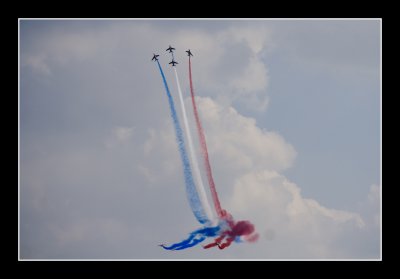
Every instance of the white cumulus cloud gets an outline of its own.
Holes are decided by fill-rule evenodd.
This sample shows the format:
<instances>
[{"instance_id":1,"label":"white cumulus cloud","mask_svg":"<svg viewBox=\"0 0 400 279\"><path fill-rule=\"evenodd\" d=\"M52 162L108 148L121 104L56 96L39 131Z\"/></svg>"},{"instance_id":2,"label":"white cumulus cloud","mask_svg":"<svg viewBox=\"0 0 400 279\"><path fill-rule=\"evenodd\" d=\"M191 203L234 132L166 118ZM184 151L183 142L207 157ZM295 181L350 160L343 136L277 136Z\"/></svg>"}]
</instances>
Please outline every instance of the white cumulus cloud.
<instances>
[{"instance_id":1,"label":"white cumulus cloud","mask_svg":"<svg viewBox=\"0 0 400 279\"><path fill-rule=\"evenodd\" d=\"M219 161L217 165L231 171L244 171L261 169L278 170L282 170L291 166L296 156L296 152L294 148L281 137L278 133L261 129L257 125L256 120L250 117L245 117L232 107L223 106L214 101L210 98L205 98L197 97L198 106L203 119L206 133L208 146L215 159Z\"/></svg>"},{"instance_id":2,"label":"white cumulus cloud","mask_svg":"<svg viewBox=\"0 0 400 279\"><path fill-rule=\"evenodd\" d=\"M253 256L277 258L281 257L286 258L334 258L345 256L348 252L335 246L348 231L356 234L365 231L365 222L359 213L326 207L315 200L302 196L300 187L286 178L280 172L291 166L296 156L296 152L292 145L286 142L278 133L260 129L254 119L242 115L231 106L226 107L209 98L197 97L198 105L205 131L211 163L213 167L215 182L224 208L233 213L235 219L246 219L253 222L261 236L258 249ZM146 145L146 155L150 158L157 156L158 162L145 167L151 170L163 169L171 163L171 156L178 166L173 172L179 172L179 163L175 161L177 152L172 127L166 124L165 129L158 131L151 130ZM275 247L267 253L263 253L266 243ZM166 172L154 171L153 174L165 175ZM285 243L293 248L277 247ZM189 98L185 103L190 106Z\"/></svg>"},{"instance_id":3,"label":"white cumulus cloud","mask_svg":"<svg viewBox=\"0 0 400 279\"><path fill-rule=\"evenodd\" d=\"M312 199L303 198L299 187L277 172L264 170L262 171L252 171L240 177L236 177L233 194L229 206L237 217L251 219L259 232L264 238L260 239L259 246L268 246L265 241L272 242L272 246L285 244L279 249L267 254L271 257L295 258L299 257L316 258L334 258L347 254L334 246L349 229L355 234L362 233L365 223L359 214L347 211L327 208ZM296 246L296 251L290 248Z\"/></svg>"}]
</instances>

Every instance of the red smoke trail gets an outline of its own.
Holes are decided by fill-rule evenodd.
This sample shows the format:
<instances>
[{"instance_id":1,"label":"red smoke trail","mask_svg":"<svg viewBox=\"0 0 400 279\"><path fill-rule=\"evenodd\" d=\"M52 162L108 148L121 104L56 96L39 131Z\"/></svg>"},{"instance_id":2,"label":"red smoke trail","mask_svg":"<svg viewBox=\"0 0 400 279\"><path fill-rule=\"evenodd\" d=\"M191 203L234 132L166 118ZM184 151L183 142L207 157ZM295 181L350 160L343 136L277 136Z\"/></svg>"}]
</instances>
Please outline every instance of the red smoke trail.
<instances>
[{"instance_id":1,"label":"red smoke trail","mask_svg":"<svg viewBox=\"0 0 400 279\"><path fill-rule=\"evenodd\" d=\"M215 209L219 218L225 221L229 228L221 233L213 242L202 247L206 249L217 246L221 250L230 246L232 242L239 238L249 242L256 242L259 236L255 231L255 226L248 221L234 221L232 215L225 210L221 208L220 202L218 196L212 174L204 132L201 123L198 113L197 106L195 100L192 78L191 63L190 54L189 57L189 73L191 97L196 123L203 158L203 162L206 170L207 177L213 200Z\"/></svg>"},{"instance_id":2,"label":"red smoke trail","mask_svg":"<svg viewBox=\"0 0 400 279\"><path fill-rule=\"evenodd\" d=\"M257 241L259 237L258 233L255 232L255 226L248 221L242 221L234 222L229 222L230 229L225 231L217 238L212 242L202 247L205 249L211 248L217 246L220 250L230 246L233 241L238 237L242 237L245 240L249 242L253 242Z\"/></svg>"},{"instance_id":3,"label":"red smoke trail","mask_svg":"<svg viewBox=\"0 0 400 279\"><path fill-rule=\"evenodd\" d=\"M226 211L222 209L220 203L213 178L208 153L205 137L203 130L198 113L197 106L195 100L193 85L192 81L191 64L191 60L189 55L189 71L190 87L192 103L196 122L198 134L200 142L203 159L209 185L212 196L215 209L218 215L218 217L222 218L226 216Z\"/></svg>"}]
</instances>

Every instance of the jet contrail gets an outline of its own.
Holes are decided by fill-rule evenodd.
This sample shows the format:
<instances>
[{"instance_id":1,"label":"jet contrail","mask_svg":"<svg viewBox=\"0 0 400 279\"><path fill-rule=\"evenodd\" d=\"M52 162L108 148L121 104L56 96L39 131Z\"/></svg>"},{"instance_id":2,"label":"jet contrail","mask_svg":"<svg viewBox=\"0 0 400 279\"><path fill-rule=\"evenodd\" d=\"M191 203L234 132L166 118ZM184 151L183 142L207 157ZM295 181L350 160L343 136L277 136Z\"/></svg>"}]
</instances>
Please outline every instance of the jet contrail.
<instances>
[{"instance_id":1,"label":"jet contrail","mask_svg":"<svg viewBox=\"0 0 400 279\"><path fill-rule=\"evenodd\" d=\"M203 158L203 162L206 172L209 185L213 200L215 209L217 214L220 218L224 217L224 210L222 210L216 189L212 173L211 165L210 165L207 146L205 137L204 133L198 113L197 106L195 100L192 78L191 61L189 54L189 72L190 88L192 104L195 118L196 122L197 130L201 148L201 153ZM189 52L190 54L190 49Z\"/></svg>"},{"instance_id":2,"label":"jet contrail","mask_svg":"<svg viewBox=\"0 0 400 279\"><path fill-rule=\"evenodd\" d=\"M170 110L173 121L180 154L184 172L186 191L190 206L194 215L201 224L209 224L210 220L205 214L194 183L191 169L189 160L187 155L183 136L182 131L176 112L174 102L169 90L166 79L160 64L158 60L156 59L159 68L164 84L168 98Z\"/></svg>"},{"instance_id":3,"label":"jet contrail","mask_svg":"<svg viewBox=\"0 0 400 279\"><path fill-rule=\"evenodd\" d=\"M179 80L176 68L174 67L174 69L179 96L183 117L183 121L185 126L186 136L187 136L189 149L192 160L193 170L196 182L197 189L200 195L200 199L203 205L205 212L210 220L214 219L210 205L207 198L204 185L201 177L200 170L198 163L197 157L195 152L192 138L189 125L185 107L181 89Z\"/></svg>"}]
</instances>

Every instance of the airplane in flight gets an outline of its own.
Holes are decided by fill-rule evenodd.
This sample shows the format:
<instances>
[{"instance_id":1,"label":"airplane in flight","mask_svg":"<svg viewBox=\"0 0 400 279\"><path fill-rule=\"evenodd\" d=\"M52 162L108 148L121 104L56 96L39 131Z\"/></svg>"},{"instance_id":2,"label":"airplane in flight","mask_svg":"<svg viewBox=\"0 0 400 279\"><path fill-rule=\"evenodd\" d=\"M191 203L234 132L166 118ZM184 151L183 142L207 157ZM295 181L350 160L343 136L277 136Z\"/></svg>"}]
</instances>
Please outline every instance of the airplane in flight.
<instances>
[{"instance_id":1,"label":"airplane in flight","mask_svg":"<svg viewBox=\"0 0 400 279\"><path fill-rule=\"evenodd\" d=\"M192 56L193 56L193 55L190 50L190 49L185 52L187 52L189 57Z\"/></svg>"},{"instance_id":2,"label":"airplane in flight","mask_svg":"<svg viewBox=\"0 0 400 279\"><path fill-rule=\"evenodd\" d=\"M158 61L158 58L156 57L160 56L153 53L153 56L152 61L155 61L153 60Z\"/></svg>"},{"instance_id":3,"label":"airplane in flight","mask_svg":"<svg viewBox=\"0 0 400 279\"><path fill-rule=\"evenodd\" d=\"M169 46L170 47L165 50L168 51L171 53L173 53L173 49L174 50L176 49L174 48L169 45Z\"/></svg>"},{"instance_id":4,"label":"airplane in flight","mask_svg":"<svg viewBox=\"0 0 400 279\"><path fill-rule=\"evenodd\" d=\"M176 64L180 64L172 59L172 61L168 64L172 64L173 68L175 65Z\"/></svg>"}]
</instances>

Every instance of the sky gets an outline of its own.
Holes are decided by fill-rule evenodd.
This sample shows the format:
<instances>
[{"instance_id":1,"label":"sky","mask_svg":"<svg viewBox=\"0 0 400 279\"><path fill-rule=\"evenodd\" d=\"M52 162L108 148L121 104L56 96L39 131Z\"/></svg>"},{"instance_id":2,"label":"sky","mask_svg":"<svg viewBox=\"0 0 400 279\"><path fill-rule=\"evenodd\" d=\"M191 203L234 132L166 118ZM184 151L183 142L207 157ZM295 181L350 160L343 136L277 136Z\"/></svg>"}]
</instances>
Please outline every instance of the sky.
<instances>
[{"instance_id":1,"label":"sky","mask_svg":"<svg viewBox=\"0 0 400 279\"><path fill-rule=\"evenodd\" d=\"M381 28L379 20L25 20L19 21L19 110L20 168L19 245L20 259L377 259L381 258L380 225L381 163L380 46ZM173 71L168 64L170 57L165 50L169 44L176 48L175 56L192 134L196 135L189 90L187 48L192 50L192 73L197 102L207 141L213 174L222 205L238 220L251 220L261 238L255 243L236 243L224 250L196 247L181 251L165 251L157 245L181 241L192 231L200 227L190 210L186 197L183 175L167 98L157 66L150 58L158 53L182 123Z\"/></svg>"}]
</instances>

